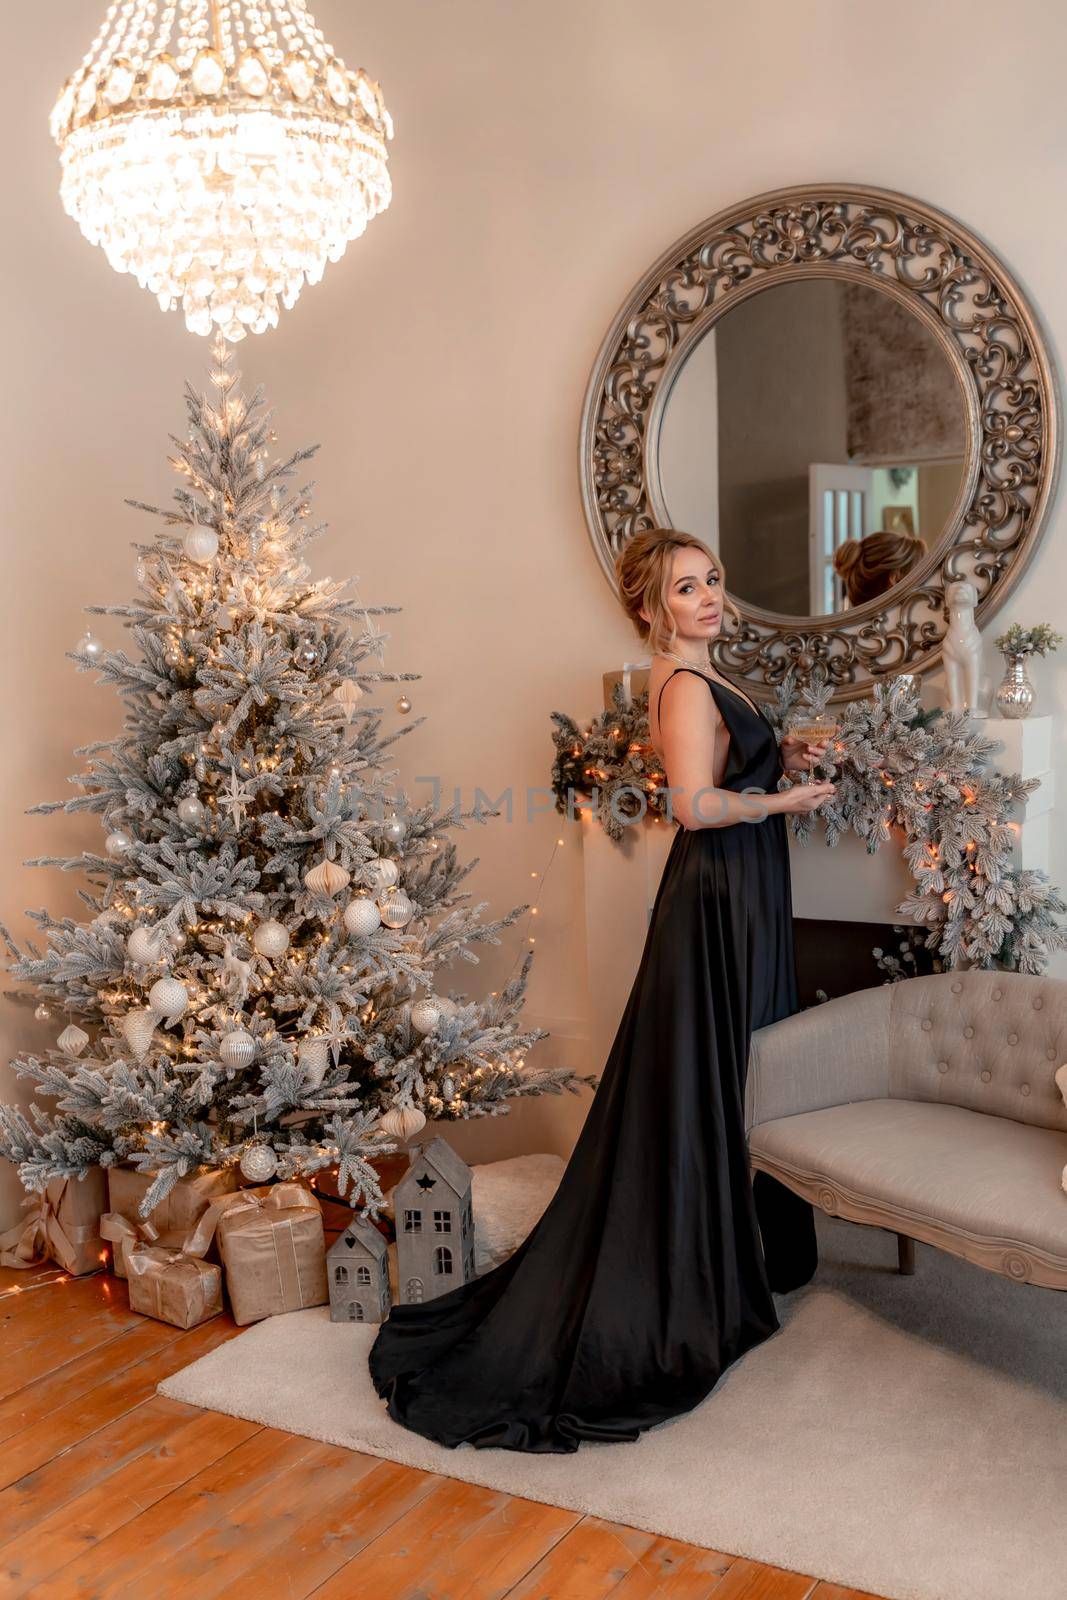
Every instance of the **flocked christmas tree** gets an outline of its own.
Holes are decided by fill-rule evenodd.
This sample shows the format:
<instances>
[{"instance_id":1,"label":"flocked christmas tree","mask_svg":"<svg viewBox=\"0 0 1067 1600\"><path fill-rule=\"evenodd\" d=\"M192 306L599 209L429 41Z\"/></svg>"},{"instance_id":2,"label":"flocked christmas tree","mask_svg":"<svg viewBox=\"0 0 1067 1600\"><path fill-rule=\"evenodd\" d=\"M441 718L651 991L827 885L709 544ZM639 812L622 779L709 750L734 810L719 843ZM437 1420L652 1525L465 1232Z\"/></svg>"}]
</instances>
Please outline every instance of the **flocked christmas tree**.
<instances>
[{"instance_id":1,"label":"flocked christmas tree","mask_svg":"<svg viewBox=\"0 0 1067 1600\"><path fill-rule=\"evenodd\" d=\"M32 862L86 872L88 922L31 912L47 939L21 953L5 930L15 976L33 984L43 1013L67 1020L52 1050L18 1057L15 1070L57 1101L54 1109L0 1107L0 1151L17 1164L25 1188L40 1191L50 1179L124 1161L157 1173L144 1212L191 1170L237 1163L256 1181L338 1168L339 1192L376 1209L382 1195L370 1160L430 1120L500 1114L512 1097L573 1089L596 1080L524 1059L545 1030L517 1026L533 952L500 992L473 1003L435 991L454 959L477 963L472 944L499 940L527 906L487 923L460 884L477 863L461 866L446 830L496 813L414 807L384 762L390 745L422 718L384 734L372 686L417 676L384 672L383 635L372 618L395 609L345 597L350 584L313 579L302 553L321 528L309 523L309 485L297 488L293 476L314 451L272 459L270 419L259 391L246 398L220 338L207 396L187 388L188 439L175 442L176 510L129 503L164 518L165 528L151 544L135 544L140 595L133 604L87 609L124 618L140 652L107 651L88 633L73 658L116 687L128 707L123 736L76 751L88 761L76 797L32 809L98 812L106 833L104 853Z\"/></svg>"}]
</instances>

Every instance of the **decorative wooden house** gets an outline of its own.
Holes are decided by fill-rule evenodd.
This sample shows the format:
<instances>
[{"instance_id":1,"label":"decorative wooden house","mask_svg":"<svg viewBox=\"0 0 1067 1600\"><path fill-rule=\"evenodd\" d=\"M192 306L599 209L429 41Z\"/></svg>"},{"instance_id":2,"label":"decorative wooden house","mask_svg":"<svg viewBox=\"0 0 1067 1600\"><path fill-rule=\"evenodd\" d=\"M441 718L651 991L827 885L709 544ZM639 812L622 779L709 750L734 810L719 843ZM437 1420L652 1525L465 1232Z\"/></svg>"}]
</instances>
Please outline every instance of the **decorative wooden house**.
<instances>
[{"instance_id":1,"label":"decorative wooden house","mask_svg":"<svg viewBox=\"0 0 1067 1600\"><path fill-rule=\"evenodd\" d=\"M356 1217L330 1248L326 1260L331 1321L383 1322L388 1314L391 1303L386 1240L379 1229L362 1217Z\"/></svg>"},{"instance_id":2,"label":"decorative wooden house","mask_svg":"<svg viewBox=\"0 0 1067 1600\"><path fill-rule=\"evenodd\" d=\"M410 1166L393 1190L399 1299L407 1303L430 1300L474 1278L474 1225L471 1203L472 1172L444 1139L438 1136L425 1146L416 1146Z\"/></svg>"}]
</instances>

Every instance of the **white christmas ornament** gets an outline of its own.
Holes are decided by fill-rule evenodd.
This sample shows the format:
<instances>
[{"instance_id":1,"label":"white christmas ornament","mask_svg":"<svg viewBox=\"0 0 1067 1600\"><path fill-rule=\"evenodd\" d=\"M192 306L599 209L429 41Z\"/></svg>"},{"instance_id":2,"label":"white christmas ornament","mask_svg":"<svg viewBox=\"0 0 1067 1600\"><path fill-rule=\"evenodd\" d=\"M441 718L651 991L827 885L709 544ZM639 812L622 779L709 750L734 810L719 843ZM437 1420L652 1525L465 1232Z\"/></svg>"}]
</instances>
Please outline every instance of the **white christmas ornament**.
<instances>
[{"instance_id":1,"label":"white christmas ornament","mask_svg":"<svg viewBox=\"0 0 1067 1600\"><path fill-rule=\"evenodd\" d=\"M272 1178L278 1168L278 1158L273 1148L265 1143L259 1142L247 1145L242 1153L239 1164L242 1175L255 1184L265 1183Z\"/></svg>"},{"instance_id":2,"label":"white christmas ornament","mask_svg":"<svg viewBox=\"0 0 1067 1600\"><path fill-rule=\"evenodd\" d=\"M206 815L206 808L197 796L188 796L180 800L177 807L177 813L180 820L192 827L202 823Z\"/></svg>"},{"instance_id":3,"label":"white christmas ornament","mask_svg":"<svg viewBox=\"0 0 1067 1600\"><path fill-rule=\"evenodd\" d=\"M123 1021L122 1028L126 1039L138 1060L142 1059L150 1049L157 1021L157 1014L151 1008L130 1012Z\"/></svg>"},{"instance_id":4,"label":"white christmas ornament","mask_svg":"<svg viewBox=\"0 0 1067 1600\"><path fill-rule=\"evenodd\" d=\"M163 952L160 936L154 929L138 925L131 932L126 942L127 957L138 966L154 965L160 958Z\"/></svg>"},{"instance_id":5,"label":"white christmas ornament","mask_svg":"<svg viewBox=\"0 0 1067 1600\"><path fill-rule=\"evenodd\" d=\"M87 629L75 648L77 652L94 660L99 659L103 650L102 642L98 639Z\"/></svg>"},{"instance_id":6,"label":"white christmas ornament","mask_svg":"<svg viewBox=\"0 0 1067 1600\"><path fill-rule=\"evenodd\" d=\"M219 545L218 536L214 529L207 526L197 525L190 528L184 539L185 552L190 559L198 564L207 565L217 556Z\"/></svg>"},{"instance_id":7,"label":"white christmas ornament","mask_svg":"<svg viewBox=\"0 0 1067 1600\"><path fill-rule=\"evenodd\" d=\"M404 926L412 917L414 908L411 901L403 890L397 889L388 892L378 903L383 923L388 927L397 928Z\"/></svg>"},{"instance_id":8,"label":"white christmas ornament","mask_svg":"<svg viewBox=\"0 0 1067 1600\"><path fill-rule=\"evenodd\" d=\"M405 836L407 829L407 824L400 816L394 815L387 819L383 829L384 836L394 843L399 843Z\"/></svg>"},{"instance_id":9,"label":"white christmas ornament","mask_svg":"<svg viewBox=\"0 0 1067 1600\"><path fill-rule=\"evenodd\" d=\"M105 840L105 849L108 855L114 858L119 858L125 855L133 845L133 838L125 829L117 828L108 834Z\"/></svg>"},{"instance_id":10,"label":"white christmas ornament","mask_svg":"<svg viewBox=\"0 0 1067 1600\"><path fill-rule=\"evenodd\" d=\"M415 1001L411 1008L411 1024L416 1031L425 1035L432 1033L440 1021L442 1014L435 999L426 997Z\"/></svg>"},{"instance_id":11,"label":"white christmas ornament","mask_svg":"<svg viewBox=\"0 0 1067 1600\"><path fill-rule=\"evenodd\" d=\"M81 1028L74 1024L70 1024L58 1035L57 1044L62 1052L72 1058L78 1057L89 1041L89 1036Z\"/></svg>"},{"instance_id":12,"label":"white christmas ornament","mask_svg":"<svg viewBox=\"0 0 1067 1600\"><path fill-rule=\"evenodd\" d=\"M323 860L305 874L304 881L308 888L317 893L333 896L346 886L350 880L350 874L342 867L330 860Z\"/></svg>"},{"instance_id":13,"label":"white christmas ornament","mask_svg":"<svg viewBox=\"0 0 1067 1600\"><path fill-rule=\"evenodd\" d=\"M167 977L156 980L149 992L149 1003L153 1011L162 1019L169 1023L174 1023L184 1014L188 1007L189 999L185 985L176 979Z\"/></svg>"},{"instance_id":14,"label":"white christmas ornament","mask_svg":"<svg viewBox=\"0 0 1067 1600\"><path fill-rule=\"evenodd\" d=\"M376 894L397 884L399 880L399 868L395 860L388 857L377 857L366 863L363 871L365 879L372 892Z\"/></svg>"},{"instance_id":15,"label":"white christmas ornament","mask_svg":"<svg viewBox=\"0 0 1067 1600\"><path fill-rule=\"evenodd\" d=\"M343 915L344 926L349 934L356 937L369 937L381 926L381 914L375 902L368 896L359 896L348 904Z\"/></svg>"},{"instance_id":16,"label":"white christmas ornament","mask_svg":"<svg viewBox=\"0 0 1067 1600\"><path fill-rule=\"evenodd\" d=\"M262 923L258 926L253 937L253 945L258 953L270 958L277 958L287 949L290 939L289 930L281 923L273 919Z\"/></svg>"},{"instance_id":17,"label":"white christmas ornament","mask_svg":"<svg viewBox=\"0 0 1067 1600\"><path fill-rule=\"evenodd\" d=\"M442 1018L447 1019L454 1017L458 1009L458 1004L448 997L435 995L434 999L440 1011Z\"/></svg>"},{"instance_id":18,"label":"white christmas ornament","mask_svg":"<svg viewBox=\"0 0 1067 1600\"><path fill-rule=\"evenodd\" d=\"M381 1116L380 1125L383 1131L393 1137L405 1139L420 1131L426 1124L425 1115L415 1107L393 1107Z\"/></svg>"},{"instance_id":19,"label":"white christmas ornament","mask_svg":"<svg viewBox=\"0 0 1067 1600\"><path fill-rule=\"evenodd\" d=\"M219 1050L220 1058L226 1066L236 1069L243 1068L250 1064L255 1055L256 1048L253 1036L245 1029L236 1029L226 1034L221 1040Z\"/></svg>"},{"instance_id":20,"label":"white christmas ornament","mask_svg":"<svg viewBox=\"0 0 1067 1600\"><path fill-rule=\"evenodd\" d=\"M302 1041L297 1050L298 1061L303 1071L307 1085L316 1088L321 1084L330 1063L329 1040L319 1036L313 1036Z\"/></svg>"},{"instance_id":21,"label":"white christmas ornament","mask_svg":"<svg viewBox=\"0 0 1067 1600\"><path fill-rule=\"evenodd\" d=\"M359 684L353 680L345 679L334 692L333 698L344 712L346 722L350 723L354 715L358 702L363 696L363 691Z\"/></svg>"}]
</instances>

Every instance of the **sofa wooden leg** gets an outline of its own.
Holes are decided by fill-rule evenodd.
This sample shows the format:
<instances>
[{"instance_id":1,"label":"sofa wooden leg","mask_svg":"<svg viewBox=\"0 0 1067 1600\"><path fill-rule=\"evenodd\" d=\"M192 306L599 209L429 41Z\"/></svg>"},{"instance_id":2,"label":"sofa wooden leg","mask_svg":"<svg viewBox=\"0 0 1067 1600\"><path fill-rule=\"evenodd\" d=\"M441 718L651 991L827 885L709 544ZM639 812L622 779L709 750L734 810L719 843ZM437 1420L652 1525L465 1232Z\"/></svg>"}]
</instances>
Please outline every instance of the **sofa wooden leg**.
<instances>
[{"instance_id":1,"label":"sofa wooden leg","mask_svg":"<svg viewBox=\"0 0 1067 1600\"><path fill-rule=\"evenodd\" d=\"M897 1237L898 1249L898 1272L903 1275L912 1275L915 1271L915 1242L911 1237L898 1233Z\"/></svg>"}]
</instances>

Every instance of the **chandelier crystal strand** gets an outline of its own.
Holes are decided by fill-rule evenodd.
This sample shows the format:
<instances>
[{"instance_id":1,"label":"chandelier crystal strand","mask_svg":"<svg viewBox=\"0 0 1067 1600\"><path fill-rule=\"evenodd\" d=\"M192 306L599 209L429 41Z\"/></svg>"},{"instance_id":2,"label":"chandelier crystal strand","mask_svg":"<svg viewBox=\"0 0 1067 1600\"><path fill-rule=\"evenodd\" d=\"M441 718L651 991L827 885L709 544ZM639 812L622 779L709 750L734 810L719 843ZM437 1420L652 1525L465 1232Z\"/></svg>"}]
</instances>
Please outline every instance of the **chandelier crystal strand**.
<instances>
[{"instance_id":1,"label":"chandelier crystal strand","mask_svg":"<svg viewBox=\"0 0 1067 1600\"><path fill-rule=\"evenodd\" d=\"M61 201L89 241L102 247L115 270L132 273L166 311L181 306L190 331L205 335L219 329L231 342L276 325L281 307L291 308L305 283L314 284L391 199L387 146L394 129L379 86L362 68L350 70L337 58L300 0L114 0L82 64L63 87L51 116L50 128L61 152Z\"/></svg>"}]
</instances>

